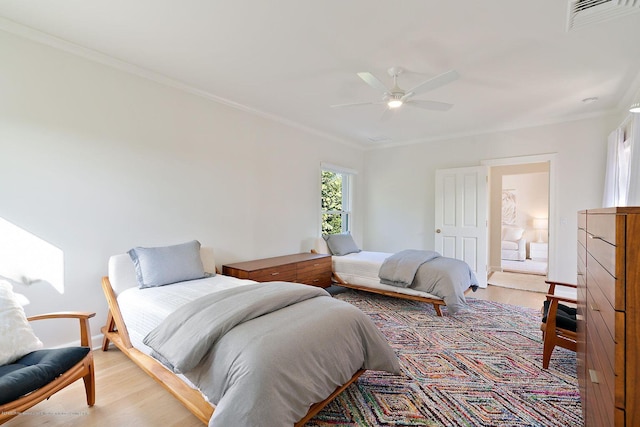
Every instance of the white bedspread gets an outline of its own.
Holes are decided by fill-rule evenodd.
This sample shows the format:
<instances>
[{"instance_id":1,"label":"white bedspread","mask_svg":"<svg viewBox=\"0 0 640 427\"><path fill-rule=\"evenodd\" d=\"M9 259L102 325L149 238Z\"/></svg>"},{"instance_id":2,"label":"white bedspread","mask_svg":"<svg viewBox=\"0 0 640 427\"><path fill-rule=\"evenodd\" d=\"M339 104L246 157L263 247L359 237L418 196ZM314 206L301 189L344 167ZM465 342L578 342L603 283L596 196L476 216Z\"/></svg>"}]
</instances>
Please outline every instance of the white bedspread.
<instances>
[{"instance_id":1,"label":"white bedspread","mask_svg":"<svg viewBox=\"0 0 640 427\"><path fill-rule=\"evenodd\" d=\"M342 256L332 256L333 268L335 273L344 281L349 284L364 286L371 288L409 295L437 299L443 299L434 295L424 292L409 288L403 288L382 284L378 276L380 267L385 259L394 254L392 253L361 251Z\"/></svg>"},{"instance_id":2,"label":"white bedspread","mask_svg":"<svg viewBox=\"0 0 640 427\"><path fill-rule=\"evenodd\" d=\"M147 354L151 354L151 349L142 342L144 337L164 320L168 315L179 307L204 295L238 286L256 283L255 281L240 279L218 274L215 276L172 285L145 289L131 288L124 291L117 297L118 303L127 328L132 345L139 350Z\"/></svg>"}]
</instances>

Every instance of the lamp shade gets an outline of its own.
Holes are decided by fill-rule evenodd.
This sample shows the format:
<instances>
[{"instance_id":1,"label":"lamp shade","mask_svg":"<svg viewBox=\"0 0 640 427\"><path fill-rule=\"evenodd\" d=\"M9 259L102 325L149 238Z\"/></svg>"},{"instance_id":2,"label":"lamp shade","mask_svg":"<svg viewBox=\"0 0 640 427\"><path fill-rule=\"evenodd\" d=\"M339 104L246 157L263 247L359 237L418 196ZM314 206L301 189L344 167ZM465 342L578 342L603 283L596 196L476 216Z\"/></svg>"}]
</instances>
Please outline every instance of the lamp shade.
<instances>
[{"instance_id":1,"label":"lamp shade","mask_svg":"<svg viewBox=\"0 0 640 427\"><path fill-rule=\"evenodd\" d=\"M534 218L533 223L533 228L538 230L547 229L548 227L548 218Z\"/></svg>"}]
</instances>

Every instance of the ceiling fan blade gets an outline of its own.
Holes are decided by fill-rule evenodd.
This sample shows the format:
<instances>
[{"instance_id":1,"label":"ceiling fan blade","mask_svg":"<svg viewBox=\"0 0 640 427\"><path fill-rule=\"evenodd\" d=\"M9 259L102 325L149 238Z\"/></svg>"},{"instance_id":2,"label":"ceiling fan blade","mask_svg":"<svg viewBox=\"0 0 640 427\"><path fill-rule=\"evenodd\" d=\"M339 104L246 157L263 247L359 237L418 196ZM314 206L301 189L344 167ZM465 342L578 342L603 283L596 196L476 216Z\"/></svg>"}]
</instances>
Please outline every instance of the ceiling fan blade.
<instances>
[{"instance_id":1,"label":"ceiling fan blade","mask_svg":"<svg viewBox=\"0 0 640 427\"><path fill-rule=\"evenodd\" d=\"M384 84L377 78L370 73L368 72L360 72L356 74L367 84L375 89L379 90L383 92L387 92L388 90Z\"/></svg>"},{"instance_id":2,"label":"ceiling fan blade","mask_svg":"<svg viewBox=\"0 0 640 427\"><path fill-rule=\"evenodd\" d=\"M355 103L351 103L339 104L332 105L329 107L334 108L350 107L357 106L370 105L374 105L382 103L383 102L359 102Z\"/></svg>"},{"instance_id":3,"label":"ceiling fan blade","mask_svg":"<svg viewBox=\"0 0 640 427\"><path fill-rule=\"evenodd\" d=\"M412 92L415 94L423 93L427 91L432 90L451 82L459 78L459 74L455 70L451 70L441 74L431 79L425 81L421 83L407 92Z\"/></svg>"},{"instance_id":4,"label":"ceiling fan blade","mask_svg":"<svg viewBox=\"0 0 640 427\"><path fill-rule=\"evenodd\" d=\"M429 110L442 111L446 111L452 108L453 104L446 103L434 101L424 100L411 100L404 103L403 105L406 105L420 108Z\"/></svg>"}]
</instances>

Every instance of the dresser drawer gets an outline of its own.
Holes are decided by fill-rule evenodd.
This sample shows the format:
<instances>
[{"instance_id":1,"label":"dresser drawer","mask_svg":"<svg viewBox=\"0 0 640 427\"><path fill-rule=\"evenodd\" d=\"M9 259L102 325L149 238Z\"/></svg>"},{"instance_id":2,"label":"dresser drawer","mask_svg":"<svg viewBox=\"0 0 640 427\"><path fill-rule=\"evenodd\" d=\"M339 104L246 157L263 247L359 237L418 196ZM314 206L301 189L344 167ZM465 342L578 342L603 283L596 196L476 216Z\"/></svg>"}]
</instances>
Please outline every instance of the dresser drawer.
<instances>
[{"instance_id":1,"label":"dresser drawer","mask_svg":"<svg viewBox=\"0 0 640 427\"><path fill-rule=\"evenodd\" d=\"M624 244L624 241L618 243L616 239L624 239L621 235L616 236L616 223L618 216L614 214L596 214L590 213L587 217L587 232L597 239L601 239L613 245Z\"/></svg>"},{"instance_id":2,"label":"dresser drawer","mask_svg":"<svg viewBox=\"0 0 640 427\"><path fill-rule=\"evenodd\" d=\"M599 238L593 236L588 234L587 249L588 253L596 259L612 276L616 277L616 246L613 245Z\"/></svg>"},{"instance_id":3,"label":"dresser drawer","mask_svg":"<svg viewBox=\"0 0 640 427\"><path fill-rule=\"evenodd\" d=\"M578 228L581 229L586 229L587 223L587 215L586 211L579 211L577 217Z\"/></svg>"},{"instance_id":4,"label":"dresser drawer","mask_svg":"<svg viewBox=\"0 0 640 427\"><path fill-rule=\"evenodd\" d=\"M594 346L598 353L602 367L607 369L613 373L615 365L615 352L616 348L615 335L615 312L612 310L607 310L596 307L590 300L592 293L588 289L588 300L586 309L587 323L587 340L591 339L593 341L589 345Z\"/></svg>"},{"instance_id":5,"label":"dresser drawer","mask_svg":"<svg viewBox=\"0 0 640 427\"><path fill-rule=\"evenodd\" d=\"M620 299L620 295L616 295L616 279L607 271L589 254L587 262L589 266L587 280L587 285L590 291L592 291L595 299L594 303L598 306L608 305L617 310L624 310L624 300L618 301L623 303L619 306L616 300L616 298Z\"/></svg>"},{"instance_id":6,"label":"dresser drawer","mask_svg":"<svg viewBox=\"0 0 640 427\"><path fill-rule=\"evenodd\" d=\"M617 349L616 354L615 365L616 387L617 390L625 390L625 383L627 374L626 369L627 360L626 359L626 324L625 313L621 312L615 312L616 320L616 336L615 334ZM625 408L625 396L621 393L616 393L615 399L616 407ZM634 371L637 368L633 368Z\"/></svg>"},{"instance_id":7,"label":"dresser drawer","mask_svg":"<svg viewBox=\"0 0 640 427\"><path fill-rule=\"evenodd\" d=\"M586 248L587 238L587 234L586 229L584 229L580 228L579 230L578 228L578 242L582 247Z\"/></svg>"},{"instance_id":8,"label":"dresser drawer","mask_svg":"<svg viewBox=\"0 0 640 427\"><path fill-rule=\"evenodd\" d=\"M615 376L613 371L608 367L606 362L603 363L603 357L600 346L602 344L596 335L591 334L591 327L587 332L587 351L588 357L586 375L586 389L591 391L590 404L598 406L598 410L606 422L596 425L607 426L613 426L614 406L614 396Z\"/></svg>"}]
</instances>

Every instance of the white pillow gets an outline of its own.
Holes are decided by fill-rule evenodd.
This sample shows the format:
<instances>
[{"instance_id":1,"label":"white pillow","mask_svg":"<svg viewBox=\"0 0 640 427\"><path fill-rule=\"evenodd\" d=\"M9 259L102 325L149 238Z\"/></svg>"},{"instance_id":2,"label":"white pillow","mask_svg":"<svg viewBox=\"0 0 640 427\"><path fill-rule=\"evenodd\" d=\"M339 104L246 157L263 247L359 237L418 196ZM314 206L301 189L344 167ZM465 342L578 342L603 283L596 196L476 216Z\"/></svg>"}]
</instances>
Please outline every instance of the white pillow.
<instances>
[{"instance_id":1,"label":"white pillow","mask_svg":"<svg viewBox=\"0 0 640 427\"><path fill-rule=\"evenodd\" d=\"M521 239L523 235L524 231L524 229L523 228L515 227L503 227L502 234L502 240L511 241L517 241Z\"/></svg>"},{"instance_id":2,"label":"white pillow","mask_svg":"<svg viewBox=\"0 0 640 427\"><path fill-rule=\"evenodd\" d=\"M42 348L43 344L36 336L26 318L25 312L19 303L10 283L4 280L0 280L0 366L12 363L28 353Z\"/></svg>"}]
</instances>

